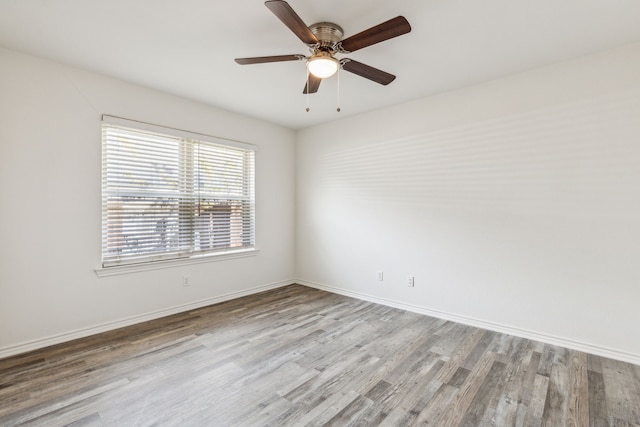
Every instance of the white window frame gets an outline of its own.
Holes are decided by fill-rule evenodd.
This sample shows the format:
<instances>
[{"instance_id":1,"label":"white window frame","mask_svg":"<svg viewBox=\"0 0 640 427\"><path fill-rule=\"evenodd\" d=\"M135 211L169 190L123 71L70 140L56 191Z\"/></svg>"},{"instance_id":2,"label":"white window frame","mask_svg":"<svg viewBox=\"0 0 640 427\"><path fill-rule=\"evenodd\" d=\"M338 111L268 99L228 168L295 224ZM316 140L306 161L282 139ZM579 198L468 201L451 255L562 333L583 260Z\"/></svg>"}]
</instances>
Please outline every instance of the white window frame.
<instances>
[{"instance_id":1,"label":"white window frame","mask_svg":"<svg viewBox=\"0 0 640 427\"><path fill-rule=\"evenodd\" d=\"M213 261L255 255L257 251L255 244L255 160L257 149L254 145L183 130L103 114L102 119L103 138L102 207L102 262L95 272L100 276L167 267L178 265ZM114 162L107 159L107 137L107 128L111 136L113 129L121 129L125 132L137 132L141 135L154 134L176 141L180 177L179 189L175 190L176 197L169 197L173 204L180 200L188 200L186 209L180 204L178 225L174 225L174 230L178 230L180 244L173 245L170 250L156 249L146 251L137 248L127 253L109 241L114 236L113 228L114 220L109 218L113 211L107 201L119 197L126 200L122 195L132 190L122 190L106 176L115 169ZM193 172L203 165L214 168L227 168L219 165L222 156L229 153L233 154L235 159L243 158L242 183L233 195L223 193L218 200L213 185L194 184ZM208 242L216 245L202 243L203 227L211 227L199 220L203 215L205 204L209 207L208 212L214 227L234 222L234 228L241 231L240 237L228 238L226 243L207 236ZM209 157L199 162L193 162L193 152L207 152ZM153 195L141 189L142 199L153 199ZM226 212L222 200L237 208L228 207ZM203 191L210 190L210 194L204 196L195 186ZM199 184L205 178L196 180ZM233 226L229 225L229 235ZM187 216L183 219L184 211ZM194 225L196 221L201 225Z\"/></svg>"}]
</instances>

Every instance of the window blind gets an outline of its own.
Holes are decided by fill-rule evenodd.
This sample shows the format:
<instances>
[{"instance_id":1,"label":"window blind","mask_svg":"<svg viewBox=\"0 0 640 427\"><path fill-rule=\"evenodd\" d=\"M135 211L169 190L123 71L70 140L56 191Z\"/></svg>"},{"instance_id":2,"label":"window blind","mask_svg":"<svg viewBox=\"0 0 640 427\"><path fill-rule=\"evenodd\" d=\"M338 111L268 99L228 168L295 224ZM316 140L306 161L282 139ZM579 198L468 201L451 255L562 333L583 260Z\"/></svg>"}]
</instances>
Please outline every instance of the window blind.
<instances>
[{"instance_id":1,"label":"window blind","mask_svg":"<svg viewBox=\"0 0 640 427\"><path fill-rule=\"evenodd\" d=\"M102 185L102 267L212 254L254 247L255 233L254 171L255 167L255 151L230 141L229 145L218 139L214 142L186 136L184 131L176 131L152 125L135 127L137 122L128 123L122 120L103 120L102 129L103 152Z\"/></svg>"}]
</instances>

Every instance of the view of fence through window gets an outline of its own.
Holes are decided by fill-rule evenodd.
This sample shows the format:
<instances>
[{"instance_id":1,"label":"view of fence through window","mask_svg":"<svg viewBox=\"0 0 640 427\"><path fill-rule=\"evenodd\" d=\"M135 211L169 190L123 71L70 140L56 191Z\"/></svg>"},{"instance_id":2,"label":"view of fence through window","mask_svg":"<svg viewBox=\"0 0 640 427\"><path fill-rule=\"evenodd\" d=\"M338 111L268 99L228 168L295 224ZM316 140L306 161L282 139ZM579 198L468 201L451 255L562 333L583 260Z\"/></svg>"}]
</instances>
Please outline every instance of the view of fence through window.
<instances>
[{"instance_id":1,"label":"view of fence through window","mask_svg":"<svg viewBox=\"0 0 640 427\"><path fill-rule=\"evenodd\" d=\"M254 246L254 151L242 148L103 123L103 266L166 259L179 258L240 248L248 248Z\"/></svg>"}]
</instances>

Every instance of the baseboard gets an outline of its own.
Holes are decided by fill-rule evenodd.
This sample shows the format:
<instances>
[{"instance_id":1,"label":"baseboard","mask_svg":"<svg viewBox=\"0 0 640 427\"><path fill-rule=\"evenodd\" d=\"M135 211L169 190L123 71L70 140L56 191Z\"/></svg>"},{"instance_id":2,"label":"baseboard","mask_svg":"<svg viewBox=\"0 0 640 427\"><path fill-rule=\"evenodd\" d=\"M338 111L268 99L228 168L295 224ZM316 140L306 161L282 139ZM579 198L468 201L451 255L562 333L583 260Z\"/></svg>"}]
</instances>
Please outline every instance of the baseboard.
<instances>
[{"instance_id":1,"label":"baseboard","mask_svg":"<svg viewBox=\"0 0 640 427\"><path fill-rule=\"evenodd\" d=\"M215 297L205 299L152 312L94 326L27 342L2 348L0 348L0 359L24 353L57 344L58 344L136 324L199 308L218 303L278 288L296 283L294 280L286 280L256 287L241 291L230 293Z\"/></svg>"},{"instance_id":2,"label":"baseboard","mask_svg":"<svg viewBox=\"0 0 640 427\"><path fill-rule=\"evenodd\" d=\"M286 280L223 295L123 319L48 337L2 348L0 348L0 359L89 336L163 317L254 294L290 285L295 283L333 293L376 303L413 312L498 332L560 346L634 364L640 365L640 355L621 351L565 338L509 326L497 323L432 309L331 286L299 279L300 280Z\"/></svg>"},{"instance_id":3,"label":"baseboard","mask_svg":"<svg viewBox=\"0 0 640 427\"><path fill-rule=\"evenodd\" d=\"M640 366L640 355L577 341L570 339L537 332L456 314L450 313L379 297L322 284L299 279L295 283L329 292L355 298L380 304L409 311L484 329L542 342L613 359L634 364Z\"/></svg>"}]
</instances>

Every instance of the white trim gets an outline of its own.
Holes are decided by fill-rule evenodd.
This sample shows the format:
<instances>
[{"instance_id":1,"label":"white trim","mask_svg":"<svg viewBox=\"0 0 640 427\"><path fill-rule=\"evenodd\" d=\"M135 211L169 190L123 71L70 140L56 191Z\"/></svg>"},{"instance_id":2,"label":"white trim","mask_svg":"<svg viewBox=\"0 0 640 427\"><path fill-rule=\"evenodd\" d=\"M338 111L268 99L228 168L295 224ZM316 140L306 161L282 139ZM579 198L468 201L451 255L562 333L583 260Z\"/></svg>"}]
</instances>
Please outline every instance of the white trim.
<instances>
[{"instance_id":1,"label":"white trim","mask_svg":"<svg viewBox=\"0 0 640 427\"><path fill-rule=\"evenodd\" d=\"M74 331L3 348L0 348L0 359L24 353L57 344L163 317L270 290L294 284L299 284L333 293L376 303L438 318L498 332L542 342L630 363L640 366L640 355L635 354L555 336L513 327L500 324L405 303L304 280L296 280L290 279L202 300L153 312Z\"/></svg>"},{"instance_id":2,"label":"white trim","mask_svg":"<svg viewBox=\"0 0 640 427\"><path fill-rule=\"evenodd\" d=\"M290 285L296 283L293 279L281 281L227 294L160 310L98 325L27 342L3 348L0 348L0 359L16 355L81 338L156 319L191 310L258 293Z\"/></svg>"},{"instance_id":3,"label":"white trim","mask_svg":"<svg viewBox=\"0 0 640 427\"><path fill-rule=\"evenodd\" d=\"M255 256L259 254L259 249L252 248L239 250L195 256L186 258L153 261L137 264L133 264L117 265L106 267L99 266L94 269L98 277L105 277L123 274L127 274L186 265L203 263Z\"/></svg>"},{"instance_id":4,"label":"white trim","mask_svg":"<svg viewBox=\"0 0 640 427\"><path fill-rule=\"evenodd\" d=\"M433 309L361 293L313 282L302 280L294 281L299 284L333 293L376 303L438 318L493 331L538 341L571 349L630 363L640 366L640 355L565 338L505 325L497 323Z\"/></svg>"}]
</instances>

